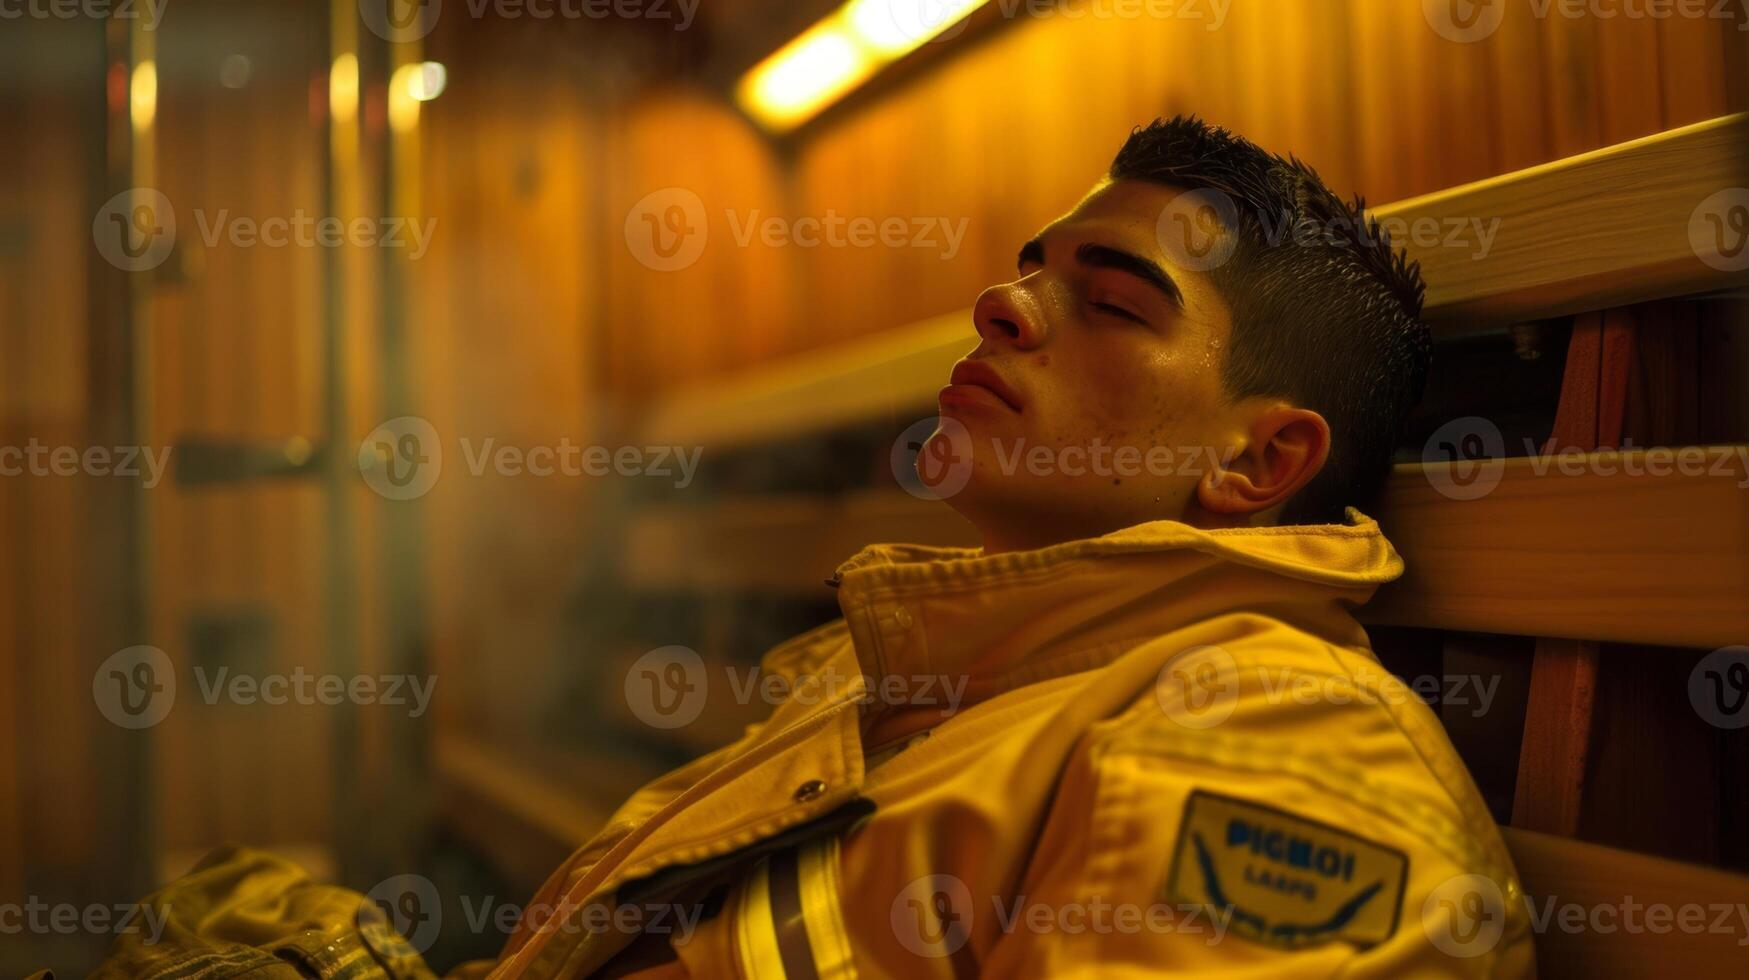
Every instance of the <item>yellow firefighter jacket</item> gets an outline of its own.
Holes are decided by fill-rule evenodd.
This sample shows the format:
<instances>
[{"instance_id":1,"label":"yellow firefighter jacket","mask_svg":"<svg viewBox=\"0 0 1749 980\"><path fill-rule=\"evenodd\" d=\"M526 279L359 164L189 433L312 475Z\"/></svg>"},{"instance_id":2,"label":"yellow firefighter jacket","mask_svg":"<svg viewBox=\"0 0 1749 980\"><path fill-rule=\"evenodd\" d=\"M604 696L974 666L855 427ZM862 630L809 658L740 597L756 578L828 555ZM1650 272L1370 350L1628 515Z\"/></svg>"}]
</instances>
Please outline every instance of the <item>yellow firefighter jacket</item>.
<instances>
[{"instance_id":1,"label":"yellow firefighter jacket","mask_svg":"<svg viewBox=\"0 0 1749 980\"><path fill-rule=\"evenodd\" d=\"M973 550L887 545L869 547L842 565L836 577L843 618L773 649L762 665L794 693L742 739L645 787L551 877L528 908L558 911L525 918L491 976L692 975L708 977L1189 976L1529 976L1534 970L1527 917L1512 861L1471 779L1427 705L1377 663L1352 612L1403 567L1374 522L1351 510L1348 524L1203 531L1167 520L1034 551L985 556Z\"/></svg>"}]
</instances>

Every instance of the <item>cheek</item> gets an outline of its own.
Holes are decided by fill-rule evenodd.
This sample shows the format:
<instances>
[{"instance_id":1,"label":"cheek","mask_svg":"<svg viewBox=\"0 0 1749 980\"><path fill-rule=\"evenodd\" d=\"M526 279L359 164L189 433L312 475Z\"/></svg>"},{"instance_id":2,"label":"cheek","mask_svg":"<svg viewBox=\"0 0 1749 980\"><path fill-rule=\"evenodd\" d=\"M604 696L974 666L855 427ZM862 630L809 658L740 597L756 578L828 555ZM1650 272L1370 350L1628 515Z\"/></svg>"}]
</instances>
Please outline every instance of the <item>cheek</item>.
<instances>
[{"instance_id":1,"label":"cheek","mask_svg":"<svg viewBox=\"0 0 1749 980\"><path fill-rule=\"evenodd\" d=\"M1200 367L1170 353L1128 350L1091 357L1075 368L1076 382L1062 390L1065 397L1053 425L1061 442L1085 442L1097 437L1110 444L1148 446L1163 445L1186 418L1194 413L1202 383L1195 373ZM1059 359L1060 368L1069 368L1068 362Z\"/></svg>"}]
</instances>

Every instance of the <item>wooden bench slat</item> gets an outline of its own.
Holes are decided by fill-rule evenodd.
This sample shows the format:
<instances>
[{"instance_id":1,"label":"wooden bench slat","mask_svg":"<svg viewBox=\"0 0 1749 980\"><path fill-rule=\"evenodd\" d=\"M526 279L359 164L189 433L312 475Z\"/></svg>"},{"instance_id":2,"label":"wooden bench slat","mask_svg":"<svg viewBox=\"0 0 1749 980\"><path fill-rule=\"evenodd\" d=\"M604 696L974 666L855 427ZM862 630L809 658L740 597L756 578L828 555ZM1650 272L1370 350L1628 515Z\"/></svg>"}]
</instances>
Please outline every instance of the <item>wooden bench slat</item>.
<instances>
[{"instance_id":1,"label":"wooden bench slat","mask_svg":"<svg viewBox=\"0 0 1749 980\"><path fill-rule=\"evenodd\" d=\"M1501 829L1522 881L1533 915L1534 939L1540 972L1546 976L1641 978L1672 976L1742 976L1749 971L1749 930L1742 907L1749 904L1749 877L1505 826ZM1669 909L1652 923L1659 931L1648 928L1647 906ZM1683 908L1694 904L1706 908L1703 918L1690 911L1684 926ZM1563 925L1562 910L1571 906L1581 911L1568 913Z\"/></svg>"},{"instance_id":2,"label":"wooden bench slat","mask_svg":"<svg viewBox=\"0 0 1749 980\"><path fill-rule=\"evenodd\" d=\"M1726 460L1716 473L1654 475L1598 472L1600 461L1619 468L1621 460L1643 469L1647 452L1588 454L1584 475L1563 475L1552 458L1505 460L1500 481L1490 494L1474 500L1450 500L1427 478L1426 469L1451 465L1397 466L1381 508L1381 525L1407 562L1405 577L1383 589L1362 613L1367 622L1509 634L1712 648L1742 642L1749 633L1749 498L1742 459L1734 447L1716 447L1706 464ZM1604 529L1589 538L1574 528Z\"/></svg>"},{"instance_id":3,"label":"wooden bench slat","mask_svg":"<svg viewBox=\"0 0 1749 980\"><path fill-rule=\"evenodd\" d=\"M1731 287L1747 280L1749 272L1725 273L1705 264L1696 253L1689 234L1690 217L1711 195L1729 188L1749 186L1749 115L1737 114L1687 126L1535 167L1375 208L1372 213L1383 220L1425 222L1442 229L1450 222L1501 220L1496 236L1483 256L1468 248L1402 242L1428 282L1426 309L1435 326L1507 322L1546 318Z\"/></svg>"}]
</instances>

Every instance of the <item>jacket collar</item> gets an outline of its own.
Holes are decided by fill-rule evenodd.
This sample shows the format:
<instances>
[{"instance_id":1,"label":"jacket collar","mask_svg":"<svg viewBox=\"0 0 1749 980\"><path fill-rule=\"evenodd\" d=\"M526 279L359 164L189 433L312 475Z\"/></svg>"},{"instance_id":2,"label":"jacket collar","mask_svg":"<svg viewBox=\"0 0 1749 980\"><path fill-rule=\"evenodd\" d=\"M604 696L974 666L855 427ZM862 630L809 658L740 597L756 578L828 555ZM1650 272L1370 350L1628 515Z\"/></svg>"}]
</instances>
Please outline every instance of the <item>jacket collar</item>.
<instances>
[{"instance_id":1,"label":"jacket collar","mask_svg":"<svg viewBox=\"0 0 1749 980\"><path fill-rule=\"evenodd\" d=\"M1203 530L1175 521L1147 522L1097 537L1031 550L987 556L977 549L888 544L869 546L838 567L838 596L862 672L876 687L866 715L934 703L940 716L1018 686L1101 666L1137 643L1224 613L1246 610L1273 616L1337 644L1365 647L1365 635L1351 615L1380 585L1401 575L1404 564L1373 520L1350 507L1345 524ZM925 686L940 695L962 692L944 706L925 697Z\"/></svg>"}]
</instances>

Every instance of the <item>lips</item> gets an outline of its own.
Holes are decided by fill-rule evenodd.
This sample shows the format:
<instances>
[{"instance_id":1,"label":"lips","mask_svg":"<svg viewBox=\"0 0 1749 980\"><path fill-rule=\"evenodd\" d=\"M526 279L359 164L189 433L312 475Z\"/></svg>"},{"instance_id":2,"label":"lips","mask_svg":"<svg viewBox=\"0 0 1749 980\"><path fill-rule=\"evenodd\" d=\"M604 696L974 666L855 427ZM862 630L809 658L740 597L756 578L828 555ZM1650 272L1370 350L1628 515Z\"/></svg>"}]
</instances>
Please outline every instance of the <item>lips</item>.
<instances>
[{"instance_id":1,"label":"lips","mask_svg":"<svg viewBox=\"0 0 1749 980\"><path fill-rule=\"evenodd\" d=\"M979 360L961 360L955 365L950 377L950 385L966 385L986 389L1017 413L1022 410L1022 402L1015 389L992 368Z\"/></svg>"}]
</instances>

